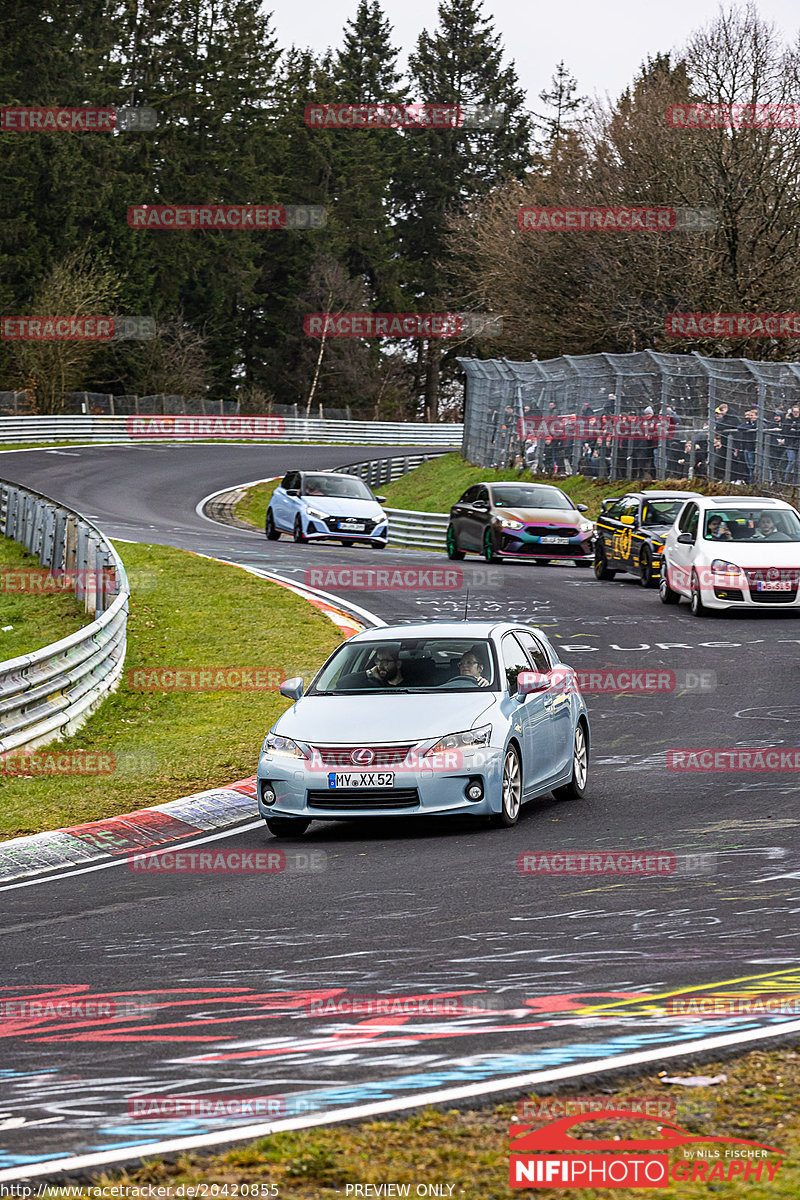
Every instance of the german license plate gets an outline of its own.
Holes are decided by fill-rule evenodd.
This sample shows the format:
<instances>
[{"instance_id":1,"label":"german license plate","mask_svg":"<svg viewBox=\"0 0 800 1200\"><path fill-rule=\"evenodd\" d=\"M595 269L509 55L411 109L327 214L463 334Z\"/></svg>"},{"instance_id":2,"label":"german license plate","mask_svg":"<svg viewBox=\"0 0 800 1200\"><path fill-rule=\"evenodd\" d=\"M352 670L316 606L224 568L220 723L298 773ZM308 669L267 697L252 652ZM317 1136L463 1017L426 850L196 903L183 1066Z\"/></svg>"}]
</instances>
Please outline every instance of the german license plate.
<instances>
[{"instance_id":1,"label":"german license plate","mask_svg":"<svg viewBox=\"0 0 800 1200\"><path fill-rule=\"evenodd\" d=\"M388 772L372 772L342 773L328 772L328 789L343 788L347 789L358 788L390 788L394 786L395 774Z\"/></svg>"},{"instance_id":2,"label":"german license plate","mask_svg":"<svg viewBox=\"0 0 800 1200\"><path fill-rule=\"evenodd\" d=\"M340 520L337 527L341 530L347 530L356 532L364 530L364 522L355 520Z\"/></svg>"},{"instance_id":3,"label":"german license plate","mask_svg":"<svg viewBox=\"0 0 800 1200\"><path fill-rule=\"evenodd\" d=\"M569 538L554 536L542 536L539 541L543 544L557 544L562 545L569 544Z\"/></svg>"},{"instance_id":4,"label":"german license plate","mask_svg":"<svg viewBox=\"0 0 800 1200\"><path fill-rule=\"evenodd\" d=\"M756 582L756 590L761 591L792 591L795 585L789 580L783 580L779 581L766 581Z\"/></svg>"}]
</instances>

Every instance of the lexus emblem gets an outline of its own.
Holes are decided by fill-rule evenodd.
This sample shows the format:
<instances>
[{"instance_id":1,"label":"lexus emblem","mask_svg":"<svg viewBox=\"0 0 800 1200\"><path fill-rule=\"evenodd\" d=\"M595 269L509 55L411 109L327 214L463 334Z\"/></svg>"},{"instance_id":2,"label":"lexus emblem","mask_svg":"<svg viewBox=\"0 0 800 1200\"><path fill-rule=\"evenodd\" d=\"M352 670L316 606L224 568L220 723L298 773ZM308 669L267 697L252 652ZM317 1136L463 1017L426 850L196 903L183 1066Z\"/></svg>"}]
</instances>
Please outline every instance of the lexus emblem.
<instances>
[{"instance_id":1,"label":"lexus emblem","mask_svg":"<svg viewBox=\"0 0 800 1200\"><path fill-rule=\"evenodd\" d=\"M369 766L374 762L375 754L373 750L369 748L360 748L351 752L351 760L354 765L363 766Z\"/></svg>"}]
</instances>

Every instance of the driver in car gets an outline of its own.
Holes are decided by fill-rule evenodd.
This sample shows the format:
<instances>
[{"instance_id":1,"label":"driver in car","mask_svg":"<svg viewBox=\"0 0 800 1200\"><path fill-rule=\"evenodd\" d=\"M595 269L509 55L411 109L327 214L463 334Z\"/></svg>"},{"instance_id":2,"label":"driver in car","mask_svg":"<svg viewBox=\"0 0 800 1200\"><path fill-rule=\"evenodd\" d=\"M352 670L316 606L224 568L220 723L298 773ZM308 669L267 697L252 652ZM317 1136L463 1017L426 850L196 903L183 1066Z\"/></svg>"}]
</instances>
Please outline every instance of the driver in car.
<instances>
[{"instance_id":1,"label":"driver in car","mask_svg":"<svg viewBox=\"0 0 800 1200\"><path fill-rule=\"evenodd\" d=\"M733 540L730 529L723 519L721 515L716 513L709 516L707 523L707 536L714 540Z\"/></svg>"},{"instance_id":2,"label":"driver in car","mask_svg":"<svg viewBox=\"0 0 800 1200\"><path fill-rule=\"evenodd\" d=\"M774 519L771 514L764 512L759 517L756 524L756 528L753 540L755 541L768 540L772 541L785 540L785 536L777 527Z\"/></svg>"},{"instance_id":3,"label":"driver in car","mask_svg":"<svg viewBox=\"0 0 800 1200\"><path fill-rule=\"evenodd\" d=\"M459 661L459 677L466 676L475 680L479 686L484 687L489 686L489 682L485 675L485 669L481 658L476 654L474 650L467 650L461 657Z\"/></svg>"}]
</instances>

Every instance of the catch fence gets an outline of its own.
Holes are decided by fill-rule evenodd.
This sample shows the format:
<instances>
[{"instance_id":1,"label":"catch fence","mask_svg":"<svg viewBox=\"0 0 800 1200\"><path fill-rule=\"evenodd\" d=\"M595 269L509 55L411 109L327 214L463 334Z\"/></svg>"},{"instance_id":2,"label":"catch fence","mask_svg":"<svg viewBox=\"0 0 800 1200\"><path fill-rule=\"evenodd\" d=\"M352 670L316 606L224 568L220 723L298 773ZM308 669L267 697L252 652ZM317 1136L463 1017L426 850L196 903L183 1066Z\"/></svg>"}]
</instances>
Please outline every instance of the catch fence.
<instances>
[{"instance_id":1,"label":"catch fence","mask_svg":"<svg viewBox=\"0 0 800 1200\"><path fill-rule=\"evenodd\" d=\"M538 473L557 475L579 473L600 478L706 478L767 485L800 485L800 363L708 358L698 354L682 355L645 351L629 354L599 354L530 361L459 359L466 376L463 454L469 461L488 467L526 466Z\"/></svg>"}]
</instances>

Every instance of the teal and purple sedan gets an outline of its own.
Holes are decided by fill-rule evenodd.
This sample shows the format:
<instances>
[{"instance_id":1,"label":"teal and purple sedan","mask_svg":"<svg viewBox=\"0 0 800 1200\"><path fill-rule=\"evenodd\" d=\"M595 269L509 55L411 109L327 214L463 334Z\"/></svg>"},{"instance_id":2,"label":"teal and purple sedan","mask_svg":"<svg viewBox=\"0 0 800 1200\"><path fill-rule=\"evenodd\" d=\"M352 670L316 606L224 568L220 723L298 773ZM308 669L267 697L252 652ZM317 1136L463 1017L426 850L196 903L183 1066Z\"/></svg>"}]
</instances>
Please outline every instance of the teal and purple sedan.
<instances>
[{"instance_id":1,"label":"teal and purple sedan","mask_svg":"<svg viewBox=\"0 0 800 1200\"><path fill-rule=\"evenodd\" d=\"M584 567L591 566L594 560L595 531L593 523L584 516L588 506L577 505L558 486L530 483L501 482L477 484L468 489L451 509L446 536L447 553L452 560L462 560L467 552L482 554L488 562L499 562L506 558L518 558L546 563L552 560L570 560Z\"/></svg>"}]
</instances>

